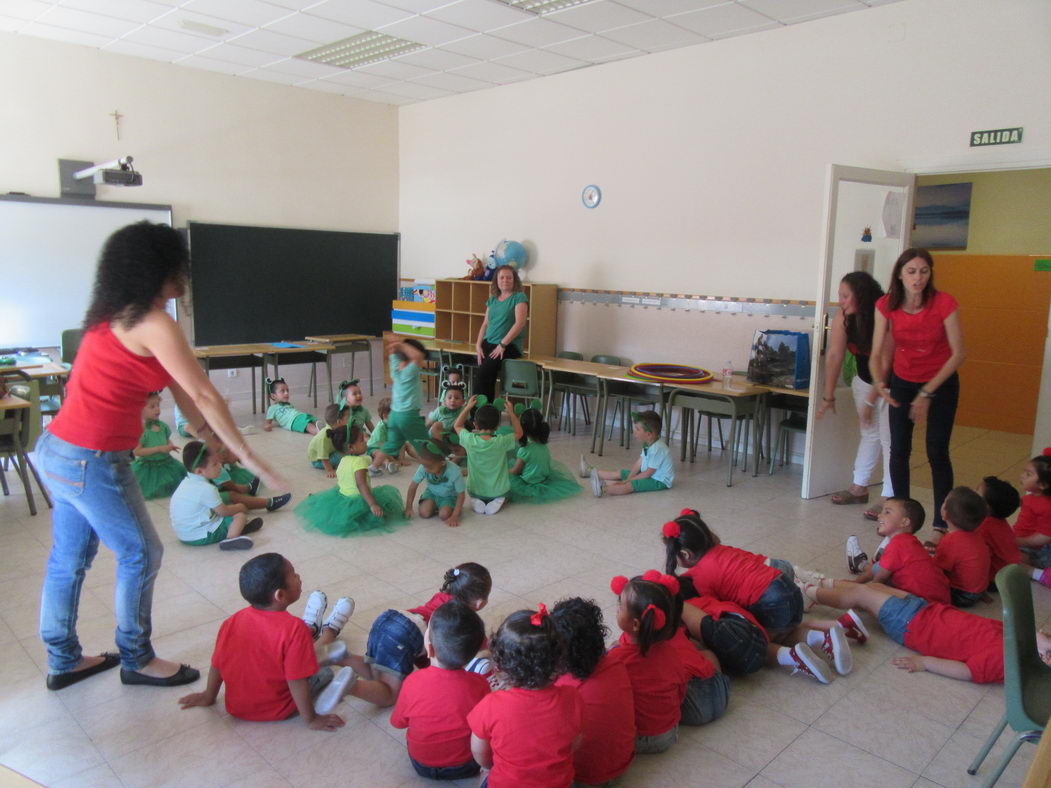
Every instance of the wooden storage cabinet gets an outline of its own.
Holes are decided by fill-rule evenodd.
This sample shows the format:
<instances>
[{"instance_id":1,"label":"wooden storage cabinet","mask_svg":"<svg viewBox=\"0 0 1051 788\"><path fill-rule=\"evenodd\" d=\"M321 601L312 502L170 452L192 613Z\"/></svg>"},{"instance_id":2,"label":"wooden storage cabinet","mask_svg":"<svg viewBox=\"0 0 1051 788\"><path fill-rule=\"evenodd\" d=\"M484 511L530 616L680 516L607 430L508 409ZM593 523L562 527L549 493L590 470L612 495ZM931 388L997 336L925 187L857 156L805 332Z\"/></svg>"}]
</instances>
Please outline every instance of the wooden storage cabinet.
<instances>
[{"instance_id":1,"label":"wooden storage cabinet","mask_svg":"<svg viewBox=\"0 0 1051 788\"><path fill-rule=\"evenodd\" d=\"M436 318L435 339L474 344L486 314L486 301L490 296L491 282L451 279L444 279L436 281ZM523 290L529 301L529 317L523 341L523 349L527 355L554 356L557 332L557 286L553 284L523 283Z\"/></svg>"}]
</instances>

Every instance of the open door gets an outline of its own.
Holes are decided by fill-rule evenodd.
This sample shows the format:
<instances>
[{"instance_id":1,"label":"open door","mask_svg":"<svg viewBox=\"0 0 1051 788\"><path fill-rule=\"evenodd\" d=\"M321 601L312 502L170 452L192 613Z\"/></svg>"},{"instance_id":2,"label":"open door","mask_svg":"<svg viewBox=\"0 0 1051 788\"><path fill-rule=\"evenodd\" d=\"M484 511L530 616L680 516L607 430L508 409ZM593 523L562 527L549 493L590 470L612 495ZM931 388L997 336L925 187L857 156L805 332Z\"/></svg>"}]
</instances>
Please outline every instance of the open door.
<instances>
[{"instance_id":1,"label":"open door","mask_svg":"<svg viewBox=\"0 0 1051 788\"><path fill-rule=\"evenodd\" d=\"M838 303L838 285L844 274L854 270L868 270L886 290L894 261L908 246L914 202L915 176L901 172L866 169L833 164L829 166L822 264L819 268L812 350L811 383L801 496L806 499L823 496L849 485L859 437L857 416L849 387L840 379L837 388L837 413L825 415L820 421L816 417L825 383L825 352L828 327ZM870 480L874 484L882 479L880 474Z\"/></svg>"}]
</instances>

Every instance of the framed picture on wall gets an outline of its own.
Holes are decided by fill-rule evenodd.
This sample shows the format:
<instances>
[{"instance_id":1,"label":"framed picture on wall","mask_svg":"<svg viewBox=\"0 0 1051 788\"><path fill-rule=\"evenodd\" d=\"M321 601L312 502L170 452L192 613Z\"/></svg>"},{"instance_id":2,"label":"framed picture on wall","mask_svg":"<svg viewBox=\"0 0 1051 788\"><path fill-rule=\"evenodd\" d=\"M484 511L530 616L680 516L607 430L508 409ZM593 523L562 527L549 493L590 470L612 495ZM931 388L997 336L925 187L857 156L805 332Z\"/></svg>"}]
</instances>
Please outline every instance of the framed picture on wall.
<instances>
[{"instance_id":1,"label":"framed picture on wall","mask_svg":"<svg viewBox=\"0 0 1051 788\"><path fill-rule=\"evenodd\" d=\"M915 210L911 246L932 249L965 249L967 245L972 188L973 183L966 183L920 186L916 189Z\"/></svg>"}]
</instances>

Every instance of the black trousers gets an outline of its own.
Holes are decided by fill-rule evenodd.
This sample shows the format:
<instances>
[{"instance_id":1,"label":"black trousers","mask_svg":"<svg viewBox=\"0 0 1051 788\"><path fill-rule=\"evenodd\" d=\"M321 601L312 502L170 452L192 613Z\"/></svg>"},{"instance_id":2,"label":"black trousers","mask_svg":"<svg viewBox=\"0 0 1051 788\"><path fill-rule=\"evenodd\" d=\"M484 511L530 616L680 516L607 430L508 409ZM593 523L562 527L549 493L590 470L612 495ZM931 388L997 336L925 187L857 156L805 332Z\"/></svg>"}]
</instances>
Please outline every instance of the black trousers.
<instances>
[{"instance_id":1,"label":"black trousers","mask_svg":"<svg viewBox=\"0 0 1051 788\"><path fill-rule=\"evenodd\" d=\"M504 350L503 359L492 359L489 355L498 345L483 340L482 345L484 357L482 362L479 366L476 375L477 387L473 394L484 394L491 404L494 398L496 381L500 374L504 359L516 359L521 357L521 351L513 344L508 345Z\"/></svg>"},{"instance_id":2,"label":"black trousers","mask_svg":"<svg viewBox=\"0 0 1051 788\"><path fill-rule=\"evenodd\" d=\"M953 487L954 477L949 451L949 447L959 396L959 375L955 373L938 388L930 402L926 424L926 451L931 470L934 498L933 527L944 531L947 527L941 515L942 504ZM926 382L914 382L903 380L892 373L890 383L890 394L900 407L889 407L889 422L891 437L890 473L895 497L910 497L910 471L909 462L912 449L913 422L909 418L910 405Z\"/></svg>"}]
</instances>

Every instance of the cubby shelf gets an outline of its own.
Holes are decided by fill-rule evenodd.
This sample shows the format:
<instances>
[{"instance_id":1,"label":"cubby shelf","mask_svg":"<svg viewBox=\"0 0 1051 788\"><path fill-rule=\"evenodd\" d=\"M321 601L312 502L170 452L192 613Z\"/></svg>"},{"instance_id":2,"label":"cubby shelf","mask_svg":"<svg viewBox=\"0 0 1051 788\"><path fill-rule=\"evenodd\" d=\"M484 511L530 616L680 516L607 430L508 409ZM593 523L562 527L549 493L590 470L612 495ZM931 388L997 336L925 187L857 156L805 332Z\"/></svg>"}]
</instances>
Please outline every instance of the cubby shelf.
<instances>
[{"instance_id":1,"label":"cubby shelf","mask_svg":"<svg viewBox=\"0 0 1051 788\"><path fill-rule=\"evenodd\" d=\"M444 279L436 281L436 316L435 339L474 344L486 314L486 302L491 293L491 282L453 279ZM554 356L557 330L557 286L553 284L523 283L523 290L529 302L529 319L525 334L523 348L528 355Z\"/></svg>"}]
</instances>

